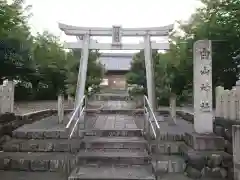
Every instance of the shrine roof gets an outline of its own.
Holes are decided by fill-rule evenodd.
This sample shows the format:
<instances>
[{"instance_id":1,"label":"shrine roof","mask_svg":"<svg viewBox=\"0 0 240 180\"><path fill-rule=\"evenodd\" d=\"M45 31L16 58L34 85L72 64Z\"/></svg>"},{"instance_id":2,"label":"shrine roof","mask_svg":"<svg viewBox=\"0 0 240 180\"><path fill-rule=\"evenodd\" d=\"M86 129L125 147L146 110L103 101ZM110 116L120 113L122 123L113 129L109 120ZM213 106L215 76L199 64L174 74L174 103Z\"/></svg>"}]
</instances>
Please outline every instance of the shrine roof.
<instances>
[{"instance_id":1,"label":"shrine roof","mask_svg":"<svg viewBox=\"0 0 240 180\"><path fill-rule=\"evenodd\" d=\"M129 70L131 66L131 62L134 54L126 53L103 53L105 54L101 54L101 56L99 58L100 63L104 65L106 69L106 70L111 71L115 70L120 71L127 71Z\"/></svg>"}]
</instances>

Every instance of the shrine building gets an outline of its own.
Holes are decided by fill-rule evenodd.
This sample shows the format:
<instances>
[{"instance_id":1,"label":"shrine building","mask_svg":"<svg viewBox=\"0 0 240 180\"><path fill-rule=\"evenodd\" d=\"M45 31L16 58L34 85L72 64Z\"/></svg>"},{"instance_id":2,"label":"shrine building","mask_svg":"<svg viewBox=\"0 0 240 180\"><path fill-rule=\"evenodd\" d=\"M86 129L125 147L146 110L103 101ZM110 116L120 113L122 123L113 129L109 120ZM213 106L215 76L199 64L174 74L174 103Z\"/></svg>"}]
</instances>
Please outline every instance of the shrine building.
<instances>
[{"instance_id":1,"label":"shrine building","mask_svg":"<svg viewBox=\"0 0 240 180\"><path fill-rule=\"evenodd\" d=\"M105 87L111 89L122 89L122 90L127 88L126 77L126 75L129 71L131 66L131 62L134 55L135 54L127 53L102 53L100 57L99 58L100 63L104 65L106 71L102 82L100 86Z\"/></svg>"}]
</instances>

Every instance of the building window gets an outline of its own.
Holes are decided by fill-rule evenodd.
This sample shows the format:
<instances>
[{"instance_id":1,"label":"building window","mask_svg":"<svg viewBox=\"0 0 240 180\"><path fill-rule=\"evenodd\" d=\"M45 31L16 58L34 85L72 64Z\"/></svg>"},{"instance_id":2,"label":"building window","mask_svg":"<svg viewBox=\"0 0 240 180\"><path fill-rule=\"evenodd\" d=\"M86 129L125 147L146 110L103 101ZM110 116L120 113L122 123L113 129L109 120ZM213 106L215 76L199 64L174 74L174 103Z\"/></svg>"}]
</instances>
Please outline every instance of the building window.
<instances>
[{"instance_id":1,"label":"building window","mask_svg":"<svg viewBox=\"0 0 240 180\"><path fill-rule=\"evenodd\" d=\"M108 79L103 79L100 85L107 86L108 86Z\"/></svg>"}]
</instances>

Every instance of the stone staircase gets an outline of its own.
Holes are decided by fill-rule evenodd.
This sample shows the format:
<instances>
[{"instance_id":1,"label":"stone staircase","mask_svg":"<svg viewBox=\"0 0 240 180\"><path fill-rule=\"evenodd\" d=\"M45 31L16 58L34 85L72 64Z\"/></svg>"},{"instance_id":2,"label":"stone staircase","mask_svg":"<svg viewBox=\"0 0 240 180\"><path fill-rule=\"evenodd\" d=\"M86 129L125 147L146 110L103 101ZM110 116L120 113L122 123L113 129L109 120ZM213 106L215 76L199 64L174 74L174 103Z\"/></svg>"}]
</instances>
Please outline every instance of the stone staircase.
<instances>
[{"instance_id":1,"label":"stone staircase","mask_svg":"<svg viewBox=\"0 0 240 180\"><path fill-rule=\"evenodd\" d=\"M221 179L221 172L225 173L223 168L218 168L221 166L230 166L231 158L232 157L222 151L222 146L219 145L217 151L208 151L216 149L209 149L205 152L204 146L195 147L194 141L192 133L178 132L174 131L170 132L167 128L171 126L178 130L179 126L168 125L161 124L161 133L158 140L150 140L150 144L141 129L136 128L136 120L142 121L140 116L136 118L135 123L131 124L134 118L124 114L98 114L92 117L86 116L91 125L84 132L84 138L75 137L68 139L67 133L57 129L54 131L46 129L40 131L31 128L27 133L25 127L14 131L12 139L3 146L3 150L0 154L0 179L3 180L68 180L135 180L139 179L144 180L189 180L201 178L203 180ZM210 169L212 172L201 172ZM216 137L214 141L220 138Z\"/></svg>"},{"instance_id":2,"label":"stone staircase","mask_svg":"<svg viewBox=\"0 0 240 180\"><path fill-rule=\"evenodd\" d=\"M184 144L178 136L176 137L169 135L162 135L160 141L156 142L156 140L152 142L152 164L155 176L158 177L155 179L168 180L175 180L173 179L182 180L190 180L190 178L186 177L184 173L186 166L185 162L179 150L180 146Z\"/></svg>"},{"instance_id":3,"label":"stone staircase","mask_svg":"<svg viewBox=\"0 0 240 180\"><path fill-rule=\"evenodd\" d=\"M22 134L15 133L12 140L4 144L3 149L0 153L0 168L1 180L28 180L32 179L37 180L63 180L67 179L68 175L76 165L76 155L80 148L81 142L79 139L71 139L71 140L58 136L58 138L54 137L50 137L38 136L38 139L31 136L18 136Z\"/></svg>"},{"instance_id":4,"label":"stone staircase","mask_svg":"<svg viewBox=\"0 0 240 180\"><path fill-rule=\"evenodd\" d=\"M86 134L82 146L82 150L78 153L77 157L78 163L77 167L73 170L68 179L71 180L87 180L89 179L94 180L105 179L130 180L135 180L139 179L146 180L154 180L155 178L152 172L151 159L146 149L146 140L142 136L142 132L138 129L133 130L94 130Z\"/></svg>"}]
</instances>

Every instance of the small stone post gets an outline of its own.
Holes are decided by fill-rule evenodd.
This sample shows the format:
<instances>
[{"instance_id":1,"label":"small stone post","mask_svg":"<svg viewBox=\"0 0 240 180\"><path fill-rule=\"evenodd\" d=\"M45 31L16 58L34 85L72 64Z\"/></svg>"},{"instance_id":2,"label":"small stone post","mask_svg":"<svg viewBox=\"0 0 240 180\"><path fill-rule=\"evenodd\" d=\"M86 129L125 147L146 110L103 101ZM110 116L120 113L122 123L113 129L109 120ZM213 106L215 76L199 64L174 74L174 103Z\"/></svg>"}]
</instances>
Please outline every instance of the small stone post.
<instances>
[{"instance_id":1,"label":"small stone post","mask_svg":"<svg viewBox=\"0 0 240 180\"><path fill-rule=\"evenodd\" d=\"M68 108L72 108L74 105L74 98L70 95L68 95L68 100L67 98L68 102Z\"/></svg>"},{"instance_id":2,"label":"small stone post","mask_svg":"<svg viewBox=\"0 0 240 180\"><path fill-rule=\"evenodd\" d=\"M176 125L176 94L171 94L170 99L170 112L171 118Z\"/></svg>"},{"instance_id":3,"label":"small stone post","mask_svg":"<svg viewBox=\"0 0 240 180\"><path fill-rule=\"evenodd\" d=\"M235 90L236 88L236 98L237 96L236 101L236 119L239 120L240 120L240 81L239 79L236 83Z\"/></svg>"},{"instance_id":4,"label":"small stone post","mask_svg":"<svg viewBox=\"0 0 240 180\"><path fill-rule=\"evenodd\" d=\"M216 99L215 97L216 105L216 111L215 113L216 117L222 117L223 113L223 107L222 94L224 90L224 87L220 86L217 86L215 90L216 94L215 92Z\"/></svg>"},{"instance_id":5,"label":"small stone post","mask_svg":"<svg viewBox=\"0 0 240 180\"><path fill-rule=\"evenodd\" d=\"M224 119L228 119L229 117L229 107L230 103L229 105L230 100L229 102L230 96L230 91L228 90L224 90L223 99L223 117Z\"/></svg>"},{"instance_id":6,"label":"small stone post","mask_svg":"<svg viewBox=\"0 0 240 180\"><path fill-rule=\"evenodd\" d=\"M232 135L233 151L233 156L234 172L234 180L240 180L240 167L239 169L240 165L240 125L233 125L232 128Z\"/></svg>"},{"instance_id":7,"label":"small stone post","mask_svg":"<svg viewBox=\"0 0 240 180\"><path fill-rule=\"evenodd\" d=\"M12 81L8 81L6 85L2 85L1 96L1 113L13 113L14 111L14 82Z\"/></svg>"},{"instance_id":8,"label":"small stone post","mask_svg":"<svg viewBox=\"0 0 240 180\"><path fill-rule=\"evenodd\" d=\"M64 96L65 95L62 94L58 95L58 120L59 124L62 124L64 119Z\"/></svg>"},{"instance_id":9,"label":"small stone post","mask_svg":"<svg viewBox=\"0 0 240 180\"><path fill-rule=\"evenodd\" d=\"M234 86L233 88L230 92L230 97L229 112L230 110L229 115L229 119L232 120L236 120L236 90Z\"/></svg>"}]
</instances>

